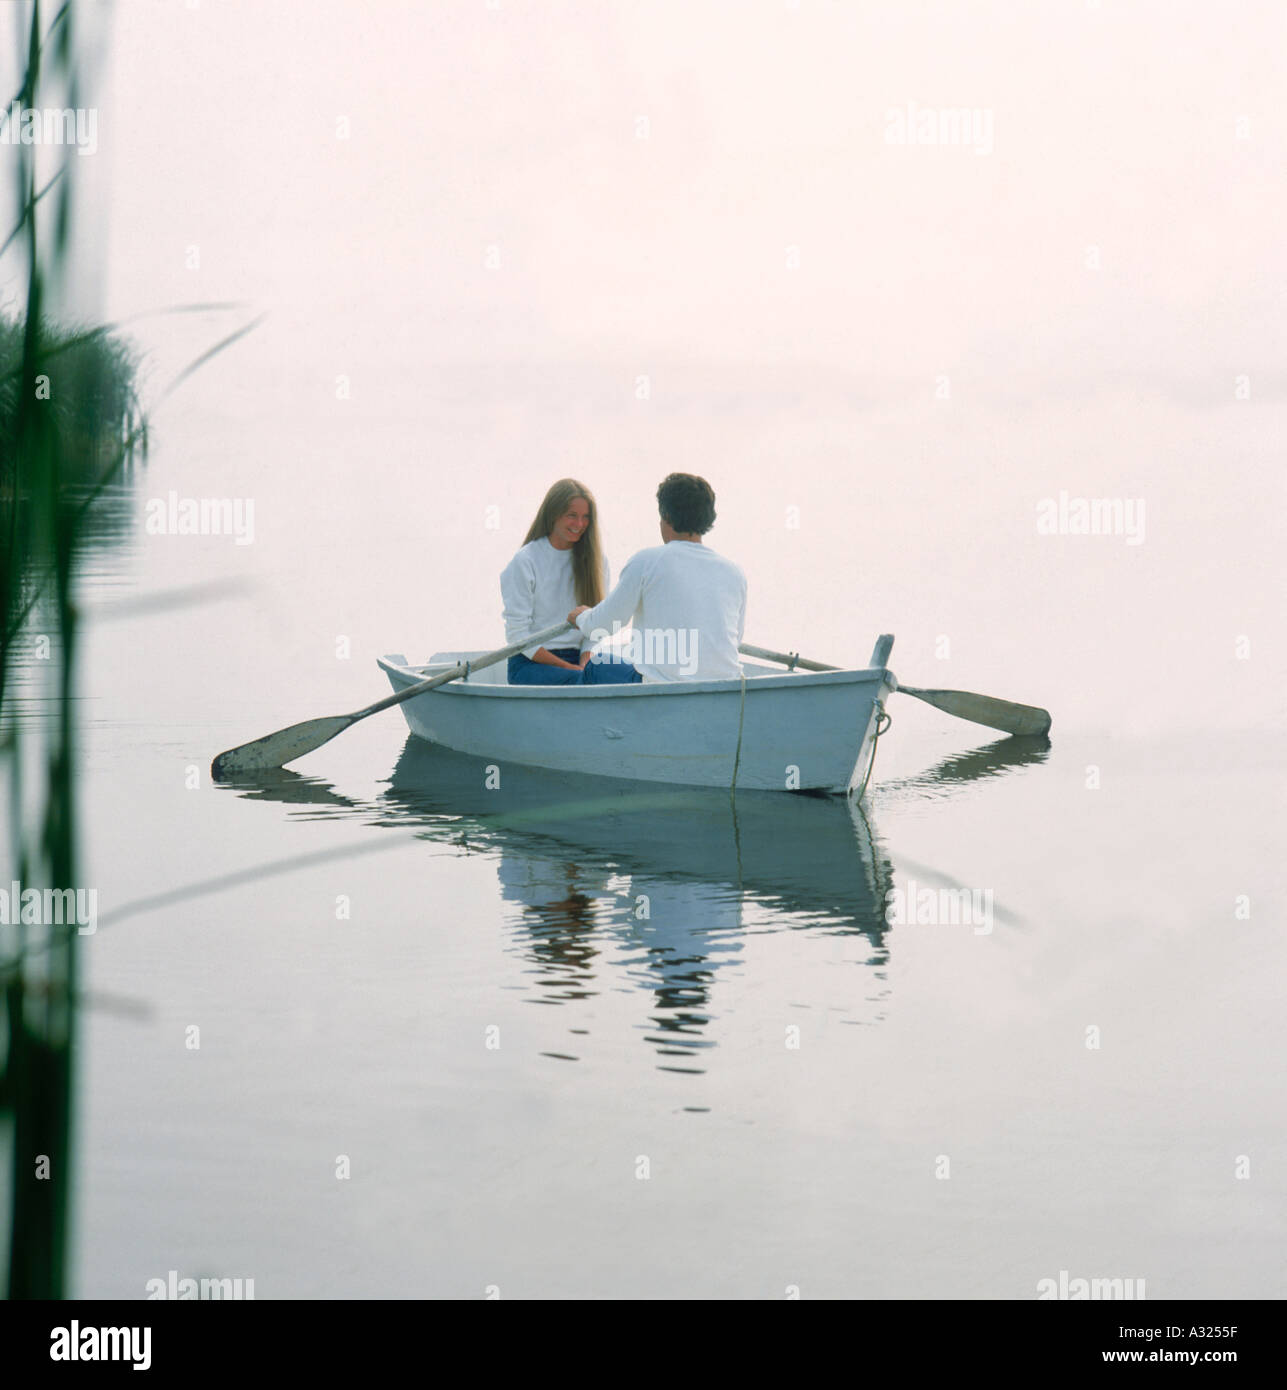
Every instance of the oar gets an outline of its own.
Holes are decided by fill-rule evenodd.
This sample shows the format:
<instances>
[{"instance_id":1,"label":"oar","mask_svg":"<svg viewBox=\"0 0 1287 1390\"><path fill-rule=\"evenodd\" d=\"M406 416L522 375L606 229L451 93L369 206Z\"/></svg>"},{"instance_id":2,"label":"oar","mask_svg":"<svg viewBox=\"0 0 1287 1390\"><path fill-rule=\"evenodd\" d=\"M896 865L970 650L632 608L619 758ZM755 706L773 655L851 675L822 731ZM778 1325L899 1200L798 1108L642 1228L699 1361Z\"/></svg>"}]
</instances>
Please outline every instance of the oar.
<instances>
[{"instance_id":1,"label":"oar","mask_svg":"<svg viewBox=\"0 0 1287 1390\"><path fill-rule=\"evenodd\" d=\"M886 675L895 690L918 699L950 715L1013 735L1046 735L1051 727L1051 716L1045 709L1003 700L985 695L953 690L928 690L904 686L887 670ZM804 659L795 654L786 654L744 644L739 649L742 654L810 671L828 671L840 668ZM886 639L882 637L876 648L879 654ZM873 660L873 665L884 664L882 658ZM887 657L889 648L885 646L884 653Z\"/></svg>"},{"instance_id":2,"label":"oar","mask_svg":"<svg viewBox=\"0 0 1287 1390\"><path fill-rule=\"evenodd\" d=\"M518 654L527 646L545 644L560 634L576 630L565 622L533 634L522 642L485 654L392 694L354 713L305 721L219 754L211 764L212 777L219 778L280 768L320 747L357 722L418 695Z\"/></svg>"}]
</instances>

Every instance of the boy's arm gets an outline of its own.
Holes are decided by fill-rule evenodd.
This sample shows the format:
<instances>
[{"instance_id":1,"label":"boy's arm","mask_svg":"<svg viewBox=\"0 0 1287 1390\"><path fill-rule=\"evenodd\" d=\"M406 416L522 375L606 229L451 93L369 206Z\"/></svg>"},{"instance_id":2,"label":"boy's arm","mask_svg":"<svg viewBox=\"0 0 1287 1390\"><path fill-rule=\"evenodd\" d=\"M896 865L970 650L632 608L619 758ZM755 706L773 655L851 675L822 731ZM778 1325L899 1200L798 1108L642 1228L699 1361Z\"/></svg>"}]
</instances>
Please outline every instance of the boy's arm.
<instances>
[{"instance_id":1,"label":"boy's arm","mask_svg":"<svg viewBox=\"0 0 1287 1390\"><path fill-rule=\"evenodd\" d=\"M623 626L632 621L640 606L645 578L643 565L635 556L625 566L616 587L597 605L592 608L581 607L569 613L569 618L584 635L592 636L596 631L603 635L610 635L613 622Z\"/></svg>"}]
</instances>

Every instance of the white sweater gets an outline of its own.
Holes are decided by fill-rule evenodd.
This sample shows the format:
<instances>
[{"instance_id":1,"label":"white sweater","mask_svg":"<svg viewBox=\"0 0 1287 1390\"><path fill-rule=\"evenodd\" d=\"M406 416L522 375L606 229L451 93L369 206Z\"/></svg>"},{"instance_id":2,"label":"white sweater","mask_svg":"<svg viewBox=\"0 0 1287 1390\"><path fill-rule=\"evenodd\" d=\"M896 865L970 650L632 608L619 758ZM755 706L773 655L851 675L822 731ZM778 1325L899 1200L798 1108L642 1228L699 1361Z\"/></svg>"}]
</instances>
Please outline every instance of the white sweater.
<instances>
[{"instance_id":1,"label":"white sweater","mask_svg":"<svg viewBox=\"0 0 1287 1390\"><path fill-rule=\"evenodd\" d=\"M741 674L738 647L744 634L748 582L738 566L699 542L674 541L636 553L627 563L616 586L600 604L579 616L577 626L595 642L633 621L634 629L624 654L648 681L736 679Z\"/></svg>"},{"instance_id":2,"label":"white sweater","mask_svg":"<svg viewBox=\"0 0 1287 1390\"><path fill-rule=\"evenodd\" d=\"M572 550L559 550L544 537L523 545L502 573L500 578L507 645L513 645L531 634L565 620L569 612L578 605L572 567ZM541 647L589 649L593 645L570 628L566 634L548 643L538 643L523 649L523 655L532 658ZM604 592L610 588L610 571L605 557L603 564Z\"/></svg>"}]
</instances>

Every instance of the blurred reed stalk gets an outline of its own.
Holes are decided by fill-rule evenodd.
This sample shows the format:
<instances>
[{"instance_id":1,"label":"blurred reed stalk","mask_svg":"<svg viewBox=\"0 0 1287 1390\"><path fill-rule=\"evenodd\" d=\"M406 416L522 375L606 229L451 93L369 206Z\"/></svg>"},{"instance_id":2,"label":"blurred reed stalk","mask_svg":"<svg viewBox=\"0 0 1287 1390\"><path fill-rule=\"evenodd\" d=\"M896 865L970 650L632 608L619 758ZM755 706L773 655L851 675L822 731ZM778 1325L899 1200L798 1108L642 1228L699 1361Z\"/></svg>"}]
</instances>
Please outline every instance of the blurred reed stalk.
<instances>
[{"instance_id":1,"label":"blurred reed stalk","mask_svg":"<svg viewBox=\"0 0 1287 1390\"><path fill-rule=\"evenodd\" d=\"M5 778L11 860L0 889L80 889L76 789L77 754L74 688L77 618L74 581L78 558L92 539L93 508L106 487L147 451L149 421L138 403L135 351L106 326L70 328L47 321L44 308L69 283L75 159L64 145L61 166L39 189L36 145L6 145L15 166L17 220L0 253L17 244L26 254L25 312L16 320L0 316L0 755ZM11 902L8 922L0 922L0 1176L8 1169L8 1192L0 1186L0 1207L8 1216L7 1298L57 1299L66 1296L73 1159L72 1110L78 991L78 924L20 921ZM42 29L42 4L32 0L19 58L25 77L9 106L81 109L72 0L62 4ZM154 400L157 406L204 364L258 326L258 317L228 334L194 358ZM166 313L210 312L238 305L178 305Z\"/></svg>"},{"instance_id":2,"label":"blurred reed stalk","mask_svg":"<svg viewBox=\"0 0 1287 1390\"><path fill-rule=\"evenodd\" d=\"M0 573L3 583L3 632L0 638L0 755L5 771L11 862L2 884L7 897L14 879L25 889L83 889L79 876L74 685L77 625L73 579L87 508L75 490L97 490L135 448L139 415L131 351L101 331L52 330L45 322L43 306L67 276L73 212L70 150L62 146L63 168L41 189L37 189L37 145L6 145L5 158L16 165L17 223L5 247L16 243L26 256L25 312L18 321L0 321ZM69 1216L73 1171L72 1101L78 964L76 923L19 920L18 903L9 903L8 922L0 926L0 1134L10 1147L7 1297L58 1299L66 1293ZM45 29L39 0L32 0L28 33L20 55L26 74L14 100L24 107L79 107L72 3L60 6ZM23 675L25 716L15 707L15 680Z\"/></svg>"}]
</instances>

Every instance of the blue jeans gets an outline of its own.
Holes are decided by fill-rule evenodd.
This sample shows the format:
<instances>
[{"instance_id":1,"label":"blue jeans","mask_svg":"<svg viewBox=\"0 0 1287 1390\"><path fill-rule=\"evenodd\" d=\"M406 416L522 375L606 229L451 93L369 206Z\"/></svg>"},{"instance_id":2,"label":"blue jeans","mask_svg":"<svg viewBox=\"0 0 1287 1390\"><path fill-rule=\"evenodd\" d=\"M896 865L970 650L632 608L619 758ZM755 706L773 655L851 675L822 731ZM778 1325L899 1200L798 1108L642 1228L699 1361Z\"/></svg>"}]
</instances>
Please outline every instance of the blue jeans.
<instances>
[{"instance_id":1,"label":"blue jeans","mask_svg":"<svg viewBox=\"0 0 1287 1390\"><path fill-rule=\"evenodd\" d=\"M635 683L642 683L643 677L632 664L623 660L615 660L610 657L595 656L585 668L583 683L587 685L597 685Z\"/></svg>"},{"instance_id":2,"label":"blue jeans","mask_svg":"<svg viewBox=\"0 0 1287 1390\"><path fill-rule=\"evenodd\" d=\"M642 682L642 677L630 663L595 658L583 669L572 670L562 667L538 663L520 654L509 658L507 672L509 685L589 685ZM571 663L579 663L580 653L577 648L550 649L551 654Z\"/></svg>"}]
</instances>

